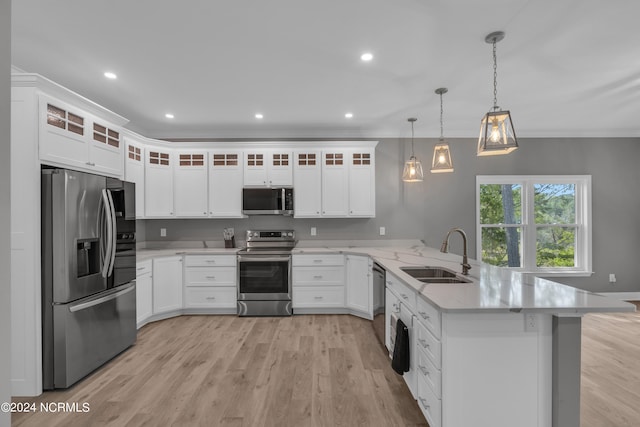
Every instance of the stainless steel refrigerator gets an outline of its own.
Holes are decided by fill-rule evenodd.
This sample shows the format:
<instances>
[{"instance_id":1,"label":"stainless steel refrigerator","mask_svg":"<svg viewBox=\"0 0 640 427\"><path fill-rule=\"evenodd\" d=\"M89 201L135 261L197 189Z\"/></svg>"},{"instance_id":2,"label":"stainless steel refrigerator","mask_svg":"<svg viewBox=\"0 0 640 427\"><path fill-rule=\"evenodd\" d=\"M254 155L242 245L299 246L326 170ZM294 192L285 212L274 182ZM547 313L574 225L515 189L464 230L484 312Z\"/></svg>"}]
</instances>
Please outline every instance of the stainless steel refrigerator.
<instances>
[{"instance_id":1,"label":"stainless steel refrigerator","mask_svg":"<svg viewBox=\"0 0 640 427\"><path fill-rule=\"evenodd\" d=\"M132 345L136 341L135 244L135 184L101 176L63 169L42 169L41 183L42 211L42 293L43 389L67 388Z\"/></svg>"}]
</instances>

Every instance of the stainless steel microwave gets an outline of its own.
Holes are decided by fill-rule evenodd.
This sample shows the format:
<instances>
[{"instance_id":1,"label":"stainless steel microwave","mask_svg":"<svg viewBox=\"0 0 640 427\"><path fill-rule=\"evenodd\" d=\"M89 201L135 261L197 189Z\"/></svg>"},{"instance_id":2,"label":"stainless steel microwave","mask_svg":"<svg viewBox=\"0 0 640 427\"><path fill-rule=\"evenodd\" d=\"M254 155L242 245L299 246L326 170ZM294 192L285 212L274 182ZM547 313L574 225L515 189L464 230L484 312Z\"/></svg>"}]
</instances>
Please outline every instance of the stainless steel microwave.
<instances>
[{"instance_id":1,"label":"stainless steel microwave","mask_svg":"<svg viewBox=\"0 0 640 427\"><path fill-rule=\"evenodd\" d=\"M242 212L246 215L293 215L294 204L293 193L293 188L287 187L279 188L243 188L243 199Z\"/></svg>"}]
</instances>

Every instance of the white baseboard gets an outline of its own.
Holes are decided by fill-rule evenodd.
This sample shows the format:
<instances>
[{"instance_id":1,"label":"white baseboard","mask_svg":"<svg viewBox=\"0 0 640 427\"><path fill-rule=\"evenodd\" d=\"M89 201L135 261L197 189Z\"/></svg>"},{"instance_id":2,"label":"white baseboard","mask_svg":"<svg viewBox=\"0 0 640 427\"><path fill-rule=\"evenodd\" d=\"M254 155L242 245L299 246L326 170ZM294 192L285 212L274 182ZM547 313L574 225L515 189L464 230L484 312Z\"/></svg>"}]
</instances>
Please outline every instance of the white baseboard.
<instances>
[{"instance_id":1,"label":"white baseboard","mask_svg":"<svg viewBox=\"0 0 640 427\"><path fill-rule=\"evenodd\" d=\"M640 301L640 292L598 292L598 294L619 299L619 300L628 301Z\"/></svg>"}]
</instances>

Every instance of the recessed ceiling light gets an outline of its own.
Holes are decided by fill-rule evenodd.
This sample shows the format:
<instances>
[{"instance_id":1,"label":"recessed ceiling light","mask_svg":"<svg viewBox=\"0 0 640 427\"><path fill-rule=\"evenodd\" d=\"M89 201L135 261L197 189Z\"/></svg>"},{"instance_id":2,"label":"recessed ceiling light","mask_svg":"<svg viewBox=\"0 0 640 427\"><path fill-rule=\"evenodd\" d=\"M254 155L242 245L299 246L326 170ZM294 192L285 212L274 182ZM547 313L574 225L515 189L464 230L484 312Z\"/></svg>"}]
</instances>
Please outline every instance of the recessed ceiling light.
<instances>
[{"instance_id":1,"label":"recessed ceiling light","mask_svg":"<svg viewBox=\"0 0 640 427\"><path fill-rule=\"evenodd\" d=\"M347 112L349 113L345 113L345 118L353 118L353 113Z\"/></svg>"},{"instance_id":2,"label":"recessed ceiling light","mask_svg":"<svg viewBox=\"0 0 640 427\"><path fill-rule=\"evenodd\" d=\"M171 113L166 113L165 116L168 119L174 119L175 116Z\"/></svg>"},{"instance_id":3,"label":"recessed ceiling light","mask_svg":"<svg viewBox=\"0 0 640 427\"><path fill-rule=\"evenodd\" d=\"M114 80L115 79L117 79L117 75L115 73L111 72L105 72L104 75L106 78Z\"/></svg>"},{"instance_id":4,"label":"recessed ceiling light","mask_svg":"<svg viewBox=\"0 0 640 427\"><path fill-rule=\"evenodd\" d=\"M255 116L256 119L263 119L264 115L263 117L263 114L259 113L256 113Z\"/></svg>"},{"instance_id":5,"label":"recessed ceiling light","mask_svg":"<svg viewBox=\"0 0 640 427\"><path fill-rule=\"evenodd\" d=\"M362 61L371 61L373 58L373 54L369 52L365 52L367 53L363 53L360 58L361 58Z\"/></svg>"}]
</instances>

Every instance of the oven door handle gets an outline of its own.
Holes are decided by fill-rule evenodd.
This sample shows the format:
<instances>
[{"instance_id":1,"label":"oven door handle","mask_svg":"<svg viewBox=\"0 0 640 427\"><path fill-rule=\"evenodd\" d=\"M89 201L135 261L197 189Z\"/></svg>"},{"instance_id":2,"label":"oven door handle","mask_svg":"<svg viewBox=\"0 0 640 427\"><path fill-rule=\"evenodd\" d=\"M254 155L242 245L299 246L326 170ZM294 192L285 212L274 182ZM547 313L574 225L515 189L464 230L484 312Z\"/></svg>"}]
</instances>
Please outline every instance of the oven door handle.
<instances>
[{"instance_id":1,"label":"oven door handle","mask_svg":"<svg viewBox=\"0 0 640 427\"><path fill-rule=\"evenodd\" d=\"M290 255L280 256L262 256L238 255L238 262L269 262L290 261Z\"/></svg>"}]
</instances>

